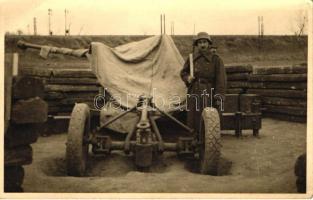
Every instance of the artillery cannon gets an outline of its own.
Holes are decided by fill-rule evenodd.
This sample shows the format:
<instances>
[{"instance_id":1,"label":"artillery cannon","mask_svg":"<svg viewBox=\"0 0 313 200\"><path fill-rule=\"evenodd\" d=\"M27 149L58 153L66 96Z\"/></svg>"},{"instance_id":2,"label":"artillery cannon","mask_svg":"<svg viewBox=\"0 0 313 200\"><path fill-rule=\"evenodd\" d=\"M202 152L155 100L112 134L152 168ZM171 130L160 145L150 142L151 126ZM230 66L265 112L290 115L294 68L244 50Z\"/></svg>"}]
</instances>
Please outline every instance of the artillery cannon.
<instances>
[{"instance_id":1,"label":"artillery cannon","mask_svg":"<svg viewBox=\"0 0 313 200\"><path fill-rule=\"evenodd\" d=\"M221 152L220 118L217 109L210 107L206 107L202 113L200 131L196 132L192 129L184 124L168 113L161 110L152 102L152 97L143 95L139 97L137 104L133 107L119 114L111 119L101 126L97 119L100 115L100 111L91 109L84 103L78 103L74 105L69 124L66 151L67 173L71 176L84 176L88 159L90 148L93 154L107 155L114 151L123 151L134 156L135 164L139 170L147 170L153 164L154 156L158 156L167 151L174 152L181 156L189 156L195 158L199 161L199 173L204 174L217 175L217 171ZM127 134L124 141L114 141L106 132L106 128L115 121L121 118L129 112L136 113L140 117ZM164 117L175 123L187 132L189 136L178 137L176 142L165 141L160 132L156 120L158 117ZM42 55L47 56L49 52L56 53L66 54L74 56L87 56L87 53L91 53L89 49L80 49L74 50L65 48L49 47L48 51ZM36 45L19 41L18 46L23 49L31 48L42 49L48 46Z\"/></svg>"},{"instance_id":2,"label":"artillery cannon","mask_svg":"<svg viewBox=\"0 0 313 200\"><path fill-rule=\"evenodd\" d=\"M219 115L216 109L207 107L203 110L202 117L202 125L201 130L198 134L171 115L159 109L152 101L152 97L146 96L141 96L136 106L116 116L107 122L100 128L96 126L94 127L90 126L90 122L92 115L98 115L90 111L88 105L81 103L75 105L71 117L69 125L66 152L67 167L68 175L77 176L83 176L85 173L89 147L91 145L93 154L110 154L111 151L123 151L127 154L133 154L135 163L139 170L147 170L152 164L154 155L160 155L166 151L177 152L178 155L191 156L197 158L199 162L199 173L206 174L216 175L218 162L220 157L220 124ZM104 130L107 126L130 112L135 112L139 115L139 119L130 132L126 136L124 141L113 141L110 136L106 135ZM164 141L157 125L156 120L157 116L164 116L180 126L188 132L189 137L178 137L177 142L175 143Z\"/></svg>"}]
</instances>

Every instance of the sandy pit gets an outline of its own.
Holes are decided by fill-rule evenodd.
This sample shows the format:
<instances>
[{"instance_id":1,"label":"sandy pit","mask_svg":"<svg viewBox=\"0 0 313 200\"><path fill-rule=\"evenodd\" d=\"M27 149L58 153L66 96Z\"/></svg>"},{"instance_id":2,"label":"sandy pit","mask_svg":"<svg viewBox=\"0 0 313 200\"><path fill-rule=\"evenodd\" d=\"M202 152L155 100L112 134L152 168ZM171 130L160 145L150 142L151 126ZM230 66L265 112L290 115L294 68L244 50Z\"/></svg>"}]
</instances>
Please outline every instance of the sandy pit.
<instances>
[{"instance_id":1,"label":"sandy pit","mask_svg":"<svg viewBox=\"0 0 313 200\"><path fill-rule=\"evenodd\" d=\"M130 156L126 156L123 152L112 152L110 156L105 157L101 157L90 155L90 161L88 171L86 177L70 177L66 176L65 156L65 150L66 134L52 135L48 137L40 137L37 143L33 144L33 163L25 167L25 176L23 187L25 192L47 192L51 193L68 192L88 192L133 193L137 192L162 193L250 193L296 193L294 169L294 164L297 157L306 150L306 124L296 123L281 121L265 118L263 120L262 127L259 138L253 137L251 131L245 131L242 138L236 138L232 132L224 133L222 137L222 154L224 158L232 162L232 166L227 175L219 176L200 175L191 171L188 162L177 158L176 153L165 153L162 158L148 173L137 171Z\"/></svg>"}]
</instances>

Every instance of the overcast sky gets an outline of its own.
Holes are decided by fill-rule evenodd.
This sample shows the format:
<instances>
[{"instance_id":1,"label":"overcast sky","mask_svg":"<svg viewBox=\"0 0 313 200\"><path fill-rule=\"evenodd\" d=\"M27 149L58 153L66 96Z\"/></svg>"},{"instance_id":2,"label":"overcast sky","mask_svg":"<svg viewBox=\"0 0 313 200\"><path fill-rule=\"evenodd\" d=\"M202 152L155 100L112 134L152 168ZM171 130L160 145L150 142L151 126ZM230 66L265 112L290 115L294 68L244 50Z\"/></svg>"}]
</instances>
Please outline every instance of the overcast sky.
<instances>
[{"instance_id":1,"label":"overcast sky","mask_svg":"<svg viewBox=\"0 0 313 200\"><path fill-rule=\"evenodd\" d=\"M44 35L48 34L48 8L52 9L51 24L52 30L56 35L64 35L64 9L69 10L68 17L68 21L72 35L76 35L80 33L82 35L155 35L160 33L160 14L164 13L166 16L166 30L169 35L171 22L174 22L175 34L193 34L195 25L196 32L201 31L206 31L210 34L214 35L247 34L258 34L258 16L263 16L264 20L264 34L269 34L282 35L291 34L295 31L296 21L299 16L299 10L303 10L308 7L310 1L300 0L188 0L79 0L5 0L0 0L0 16L3 21L5 31L16 32L17 29L21 29L25 33L33 33L33 17L37 18L37 33Z\"/></svg>"}]
</instances>

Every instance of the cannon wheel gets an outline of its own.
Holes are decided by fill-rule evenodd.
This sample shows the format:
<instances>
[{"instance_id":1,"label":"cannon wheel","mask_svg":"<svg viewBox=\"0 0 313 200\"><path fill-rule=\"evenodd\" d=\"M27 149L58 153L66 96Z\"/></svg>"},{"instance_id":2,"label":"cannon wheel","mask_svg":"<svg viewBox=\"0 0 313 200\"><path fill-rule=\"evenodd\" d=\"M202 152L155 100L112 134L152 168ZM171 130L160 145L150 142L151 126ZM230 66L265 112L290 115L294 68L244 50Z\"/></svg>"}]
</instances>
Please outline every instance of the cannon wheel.
<instances>
[{"instance_id":1,"label":"cannon wheel","mask_svg":"<svg viewBox=\"0 0 313 200\"><path fill-rule=\"evenodd\" d=\"M90 113L89 106L83 103L79 103L74 106L69 124L67 141L66 150L67 174L71 176L84 176L85 172L88 155L88 144L85 142L89 134L90 126Z\"/></svg>"},{"instance_id":2,"label":"cannon wheel","mask_svg":"<svg viewBox=\"0 0 313 200\"><path fill-rule=\"evenodd\" d=\"M199 138L200 142L200 151L199 153L200 157L200 161L199 170L201 174L218 175L218 165L221 154L221 145L220 141L221 137L220 132L220 120L218 111L214 108L207 107L203 110L202 115L201 125Z\"/></svg>"}]
</instances>

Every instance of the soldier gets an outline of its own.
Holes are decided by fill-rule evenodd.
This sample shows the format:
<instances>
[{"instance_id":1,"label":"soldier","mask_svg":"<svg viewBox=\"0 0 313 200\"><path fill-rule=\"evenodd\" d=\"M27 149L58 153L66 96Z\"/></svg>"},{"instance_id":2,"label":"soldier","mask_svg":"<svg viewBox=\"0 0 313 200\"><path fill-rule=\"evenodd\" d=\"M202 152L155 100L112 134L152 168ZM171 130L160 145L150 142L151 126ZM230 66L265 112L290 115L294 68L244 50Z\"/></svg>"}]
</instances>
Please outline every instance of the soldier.
<instances>
[{"instance_id":1,"label":"soldier","mask_svg":"<svg viewBox=\"0 0 313 200\"><path fill-rule=\"evenodd\" d=\"M216 108L220 106L222 102L221 100L217 101L218 97L224 99L224 96L226 88L226 75L224 65L222 60L215 52L210 49L212 47L213 43L208 33L204 32L199 32L194 39L193 44L194 49L193 56L189 57L186 61L180 75L182 79L185 83L188 88L187 103L187 122L188 126L192 128L196 131L200 131L201 118L201 114L204 107L212 106ZM190 70L190 66L194 66L193 69L193 74ZM192 63L190 62L190 58L193 58Z\"/></svg>"}]
</instances>

